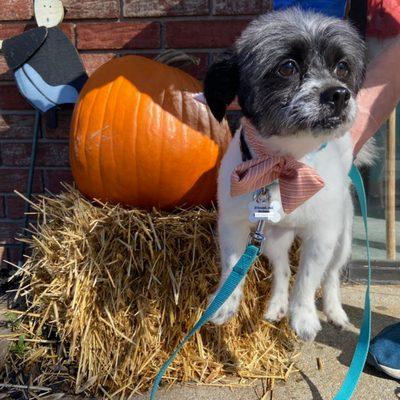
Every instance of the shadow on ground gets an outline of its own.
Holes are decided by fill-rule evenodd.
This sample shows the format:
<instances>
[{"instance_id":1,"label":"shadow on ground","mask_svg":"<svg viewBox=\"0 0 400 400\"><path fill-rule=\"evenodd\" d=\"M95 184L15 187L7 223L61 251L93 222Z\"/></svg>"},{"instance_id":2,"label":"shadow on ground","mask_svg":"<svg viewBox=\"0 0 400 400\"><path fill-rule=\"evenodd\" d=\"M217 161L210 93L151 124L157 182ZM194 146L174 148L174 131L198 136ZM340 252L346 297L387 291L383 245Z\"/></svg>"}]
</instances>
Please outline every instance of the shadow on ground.
<instances>
[{"instance_id":1,"label":"shadow on ground","mask_svg":"<svg viewBox=\"0 0 400 400\"><path fill-rule=\"evenodd\" d=\"M346 366L349 366L351 362L356 344L359 336L357 332L346 330L340 330L325 321L322 321L322 331L317 335L316 342L335 348L341 351L337 361ZM399 322L399 319L386 315L381 314L376 312L372 312L372 338L377 334L385 327L393 324ZM352 324L358 329L361 325L362 316L364 310L358 307L347 305L343 305L344 308ZM367 367L364 372L370 374L381 376L372 368Z\"/></svg>"}]
</instances>

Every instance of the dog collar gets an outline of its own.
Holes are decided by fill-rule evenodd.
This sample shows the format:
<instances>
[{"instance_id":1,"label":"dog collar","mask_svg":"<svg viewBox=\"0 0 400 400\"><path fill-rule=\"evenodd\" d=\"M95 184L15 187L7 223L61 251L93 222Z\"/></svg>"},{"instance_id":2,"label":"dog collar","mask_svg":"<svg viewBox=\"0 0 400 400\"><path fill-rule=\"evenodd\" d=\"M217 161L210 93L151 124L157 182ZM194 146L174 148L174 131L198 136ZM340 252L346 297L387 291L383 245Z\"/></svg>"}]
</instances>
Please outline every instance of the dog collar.
<instances>
[{"instance_id":1,"label":"dog collar","mask_svg":"<svg viewBox=\"0 0 400 400\"><path fill-rule=\"evenodd\" d=\"M242 126L240 134L240 146L242 157L242 161L244 162L252 159L252 156L249 148L246 141L244 133L244 129Z\"/></svg>"}]
</instances>

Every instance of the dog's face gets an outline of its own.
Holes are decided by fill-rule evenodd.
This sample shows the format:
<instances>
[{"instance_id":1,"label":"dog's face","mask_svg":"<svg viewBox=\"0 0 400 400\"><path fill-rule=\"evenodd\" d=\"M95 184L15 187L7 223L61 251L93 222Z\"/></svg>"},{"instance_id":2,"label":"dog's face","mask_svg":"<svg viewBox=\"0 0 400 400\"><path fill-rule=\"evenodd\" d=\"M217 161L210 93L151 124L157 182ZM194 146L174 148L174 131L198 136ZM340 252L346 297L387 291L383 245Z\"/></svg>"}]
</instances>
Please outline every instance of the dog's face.
<instances>
[{"instance_id":1,"label":"dog's face","mask_svg":"<svg viewBox=\"0 0 400 400\"><path fill-rule=\"evenodd\" d=\"M296 135L302 132L310 133L314 136L337 136L342 134L349 128L355 117L356 111L355 97L362 83L365 66L365 56L364 43L356 31L347 22L298 9L291 9L264 15L253 21L246 29L236 43L232 54L224 60L214 64L210 69L205 80L204 91L208 103L215 117L220 121L225 114L226 108L237 95L244 115L256 126L262 136L281 135Z\"/></svg>"}]
</instances>

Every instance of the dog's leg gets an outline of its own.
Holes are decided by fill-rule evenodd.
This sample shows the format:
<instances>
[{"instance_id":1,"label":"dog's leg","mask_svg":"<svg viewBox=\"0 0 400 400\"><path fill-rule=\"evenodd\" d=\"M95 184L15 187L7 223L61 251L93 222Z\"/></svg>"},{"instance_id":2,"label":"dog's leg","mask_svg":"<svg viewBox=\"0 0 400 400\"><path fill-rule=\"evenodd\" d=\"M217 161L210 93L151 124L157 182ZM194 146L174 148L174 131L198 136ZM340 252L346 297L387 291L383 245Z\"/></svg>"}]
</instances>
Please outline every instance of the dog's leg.
<instances>
[{"instance_id":1,"label":"dog's leg","mask_svg":"<svg viewBox=\"0 0 400 400\"><path fill-rule=\"evenodd\" d=\"M344 210L344 228L338 244L335 250L334 255L323 281L323 309L329 321L338 327L342 328L349 324L349 320L346 313L343 309L341 302L340 287L340 271L346 264L350 257L351 252L352 238L353 205L350 197L347 198Z\"/></svg>"},{"instance_id":2,"label":"dog's leg","mask_svg":"<svg viewBox=\"0 0 400 400\"><path fill-rule=\"evenodd\" d=\"M250 230L248 224L241 222L236 224L219 221L219 236L221 256L221 278L217 293L229 275L235 265L245 250ZM237 313L243 293L243 280L227 300L211 319L211 322L220 325L226 322L230 319ZM210 301L211 302L215 295L215 294L211 296Z\"/></svg>"},{"instance_id":3,"label":"dog's leg","mask_svg":"<svg viewBox=\"0 0 400 400\"><path fill-rule=\"evenodd\" d=\"M288 306L288 295L290 275L289 251L294 239L294 231L278 227L279 226L273 226L268 233L264 248L264 253L268 258L272 265L273 273L273 279L272 292L268 307L264 315L264 319L271 321L279 321L287 314Z\"/></svg>"},{"instance_id":4,"label":"dog's leg","mask_svg":"<svg viewBox=\"0 0 400 400\"><path fill-rule=\"evenodd\" d=\"M332 258L339 237L340 227L326 224L321 224L317 227L315 226L304 235L302 235L303 242L299 268L289 308L291 325L294 330L303 340L312 341L321 327L315 304L315 293Z\"/></svg>"}]
</instances>

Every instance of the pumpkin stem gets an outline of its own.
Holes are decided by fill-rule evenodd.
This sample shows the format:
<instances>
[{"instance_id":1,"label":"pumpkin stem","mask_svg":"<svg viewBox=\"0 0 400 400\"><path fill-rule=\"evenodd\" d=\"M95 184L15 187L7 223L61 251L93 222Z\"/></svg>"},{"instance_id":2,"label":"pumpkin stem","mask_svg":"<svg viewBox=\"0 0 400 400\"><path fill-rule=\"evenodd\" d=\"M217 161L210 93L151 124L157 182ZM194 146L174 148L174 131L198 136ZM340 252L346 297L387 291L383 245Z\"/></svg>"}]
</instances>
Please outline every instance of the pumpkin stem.
<instances>
[{"instance_id":1,"label":"pumpkin stem","mask_svg":"<svg viewBox=\"0 0 400 400\"><path fill-rule=\"evenodd\" d=\"M154 58L154 60L167 65L172 65L174 64L180 67L184 67L192 64L197 65L201 64L199 58L181 51L173 49L169 49L162 52Z\"/></svg>"}]
</instances>

